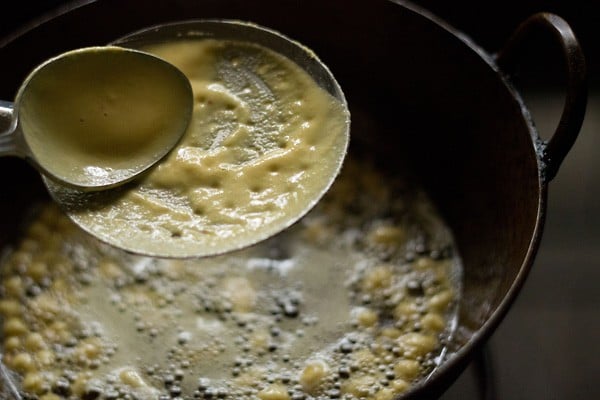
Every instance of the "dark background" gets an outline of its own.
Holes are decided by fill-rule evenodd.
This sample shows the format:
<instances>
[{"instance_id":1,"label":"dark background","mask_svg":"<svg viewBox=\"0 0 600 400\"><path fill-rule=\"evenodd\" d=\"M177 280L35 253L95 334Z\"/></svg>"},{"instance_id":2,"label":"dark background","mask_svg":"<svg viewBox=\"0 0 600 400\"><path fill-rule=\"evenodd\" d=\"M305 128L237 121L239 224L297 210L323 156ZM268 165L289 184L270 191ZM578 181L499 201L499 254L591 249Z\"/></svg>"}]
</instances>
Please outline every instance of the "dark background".
<instances>
[{"instance_id":1,"label":"dark background","mask_svg":"<svg viewBox=\"0 0 600 400\"><path fill-rule=\"evenodd\" d=\"M508 400L599 399L600 393L600 133L600 2L577 0L564 1L510 0L477 1L469 0L414 0L465 33L490 52L499 50L520 22L536 12L543 11L553 12L568 21L580 40L589 65L590 95L586 119L578 140L549 189L549 204L544 237L533 269L513 308L491 339L489 347L493 367L494 399ZM542 136L549 137L558 122L563 101L561 60L553 47L542 47L531 53L526 65L521 89ZM0 16L0 38L18 29L27 22L64 4L65 0L14 1ZM469 371L442 399L468 400L477 398L469 388Z\"/></svg>"},{"instance_id":2,"label":"dark background","mask_svg":"<svg viewBox=\"0 0 600 400\"><path fill-rule=\"evenodd\" d=\"M482 1L470 0L413 0L413 3L423 6L475 39L478 43L491 52L498 50L520 22L533 13L543 11L552 12L562 17L569 22L573 29L577 33L593 71L599 69L600 61L600 2L595 0L489 0ZM0 37L16 30L26 21L30 21L38 16L53 10L70 2L65 0L32 0L26 1L12 2L0 17ZM590 74L594 84L600 83L600 74Z\"/></svg>"}]
</instances>

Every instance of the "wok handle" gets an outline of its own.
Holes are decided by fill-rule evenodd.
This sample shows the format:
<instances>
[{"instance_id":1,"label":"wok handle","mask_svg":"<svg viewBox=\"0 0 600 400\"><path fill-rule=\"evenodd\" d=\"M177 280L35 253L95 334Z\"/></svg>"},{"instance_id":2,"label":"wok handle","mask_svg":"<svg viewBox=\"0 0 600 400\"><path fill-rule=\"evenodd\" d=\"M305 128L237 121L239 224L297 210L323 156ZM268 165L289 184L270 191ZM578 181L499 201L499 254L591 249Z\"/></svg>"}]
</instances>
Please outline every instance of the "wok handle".
<instances>
[{"instance_id":1,"label":"wok handle","mask_svg":"<svg viewBox=\"0 0 600 400\"><path fill-rule=\"evenodd\" d=\"M510 76L514 75L519 58L528 50L527 40L534 32L539 31L549 36L560 45L567 75L565 101L561 117L557 127L551 138L547 141L541 140L538 149L544 166L543 173L544 179L548 182L554 178L562 162L576 140L583 122L587 101L587 77L586 64L582 49L572 30L566 21L552 13L538 13L530 17L521 24L510 38L502 50L496 54L497 65Z\"/></svg>"}]
</instances>

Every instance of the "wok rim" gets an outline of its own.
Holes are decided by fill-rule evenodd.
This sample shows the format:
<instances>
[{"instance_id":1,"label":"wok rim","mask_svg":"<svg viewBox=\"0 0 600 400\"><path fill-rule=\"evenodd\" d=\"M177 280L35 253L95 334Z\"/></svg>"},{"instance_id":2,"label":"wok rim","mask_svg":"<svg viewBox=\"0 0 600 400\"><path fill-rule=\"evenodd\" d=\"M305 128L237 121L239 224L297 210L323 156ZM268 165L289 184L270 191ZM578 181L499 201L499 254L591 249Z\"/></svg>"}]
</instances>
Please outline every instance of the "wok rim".
<instances>
[{"instance_id":1,"label":"wok rim","mask_svg":"<svg viewBox=\"0 0 600 400\"><path fill-rule=\"evenodd\" d=\"M521 291L532 267L540 245L543 232L547 208L548 184L543 175L544 165L542 155L535 144L540 138L530 113L520 93L498 66L493 55L475 42L471 37L425 8L406 0L386 0L404 8L438 26L461 42L479 57L496 75L501 81L513 100L517 104L520 115L529 133L529 145L535 156L537 168L537 188L538 196L535 223L526 253L515 277L511 285L496 308L486 319L482 326L470 336L468 342L463 345L440 365L433 373L429 379L418 382L409 389L400 399L410 399L423 395L425 391L429 391L431 385L442 384L442 394L467 366L475 352L481 349L498 327L505 317ZM446 379L451 380L443 384Z\"/></svg>"}]
</instances>

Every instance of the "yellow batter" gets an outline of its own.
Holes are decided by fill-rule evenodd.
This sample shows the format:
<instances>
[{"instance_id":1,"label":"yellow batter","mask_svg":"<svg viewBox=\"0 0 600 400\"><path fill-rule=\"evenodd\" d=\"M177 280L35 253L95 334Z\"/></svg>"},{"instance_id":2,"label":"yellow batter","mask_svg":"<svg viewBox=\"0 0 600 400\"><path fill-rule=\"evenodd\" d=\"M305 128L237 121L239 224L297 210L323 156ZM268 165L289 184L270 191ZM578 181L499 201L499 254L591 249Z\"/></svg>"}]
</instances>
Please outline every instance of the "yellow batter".
<instances>
[{"instance_id":1,"label":"yellow batter","mask_svg":"<svg viewBox=\"0 0 600 400\"><path fill-rule=\"evenodd\" d=\"M328 188L336 174L346 151L349 116L345 105L318 86L306 72L285 57L255 44L210 39L172 42L142 49L173 63L190 79L195 97L192 121L180 145L136 187L130 188L114 201L91 210L86 206L81 213L75 206L71 211L72 218L83 227L107 242L132 251L161 256L184 257L220 253L255 243L288 226L302 216Z\"/></svg>"}]
</instances>

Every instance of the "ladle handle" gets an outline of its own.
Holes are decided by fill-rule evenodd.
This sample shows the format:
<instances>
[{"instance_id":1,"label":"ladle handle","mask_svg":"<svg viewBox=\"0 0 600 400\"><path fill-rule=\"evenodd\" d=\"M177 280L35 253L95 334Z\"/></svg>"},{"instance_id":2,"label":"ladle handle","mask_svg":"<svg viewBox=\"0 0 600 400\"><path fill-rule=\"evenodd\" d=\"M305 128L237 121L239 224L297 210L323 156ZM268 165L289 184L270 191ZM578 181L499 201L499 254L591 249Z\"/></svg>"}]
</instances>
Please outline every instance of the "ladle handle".
<instances>
[{"instance_id":1,"label":"ladle handle","mask_svg":"<svg viewBox=\"0 0 600 400\"><path fill-rule=\"evenodd\" d=\"M16 127L16 121L14 121L14 105L10 102L0 100L0 156L19 155L21 154L20 147L17 142Z\"/></svg>"},{"instance_id":2,"label":"ladle handle","mask_svg":"<svg viewBox=\"0 0 600 400\"><path fill-rule=\"evenodd\" d=\"M584 118L587 101L587 77L586 64L582 49L574 33L566 21L552 13L538 13L530 17L520 25L504 47L496 56L497 65L508 75L514 75L519 58L528 50L528 40L535 32L539 31L550 36L561 48L567 76L565 101L561 117L558 126L550 139L546 141L541 140L537 148L544 166L543 175L546 183L554 178L561 164L573 145L580 131Z\"/></svg>"}]
</instances>

